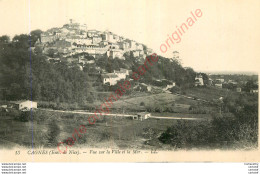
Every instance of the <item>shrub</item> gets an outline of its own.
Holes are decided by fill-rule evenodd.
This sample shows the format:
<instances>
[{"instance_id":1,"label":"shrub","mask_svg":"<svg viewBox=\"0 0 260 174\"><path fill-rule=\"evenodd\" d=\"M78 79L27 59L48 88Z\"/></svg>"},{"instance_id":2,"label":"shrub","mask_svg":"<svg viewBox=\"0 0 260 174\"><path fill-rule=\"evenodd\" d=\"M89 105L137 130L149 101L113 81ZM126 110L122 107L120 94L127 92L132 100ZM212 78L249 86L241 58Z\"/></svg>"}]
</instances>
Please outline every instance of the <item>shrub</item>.
<instances>
[{"instance_id":1,"label":"shrub","mask_svg":"<svg viewBox=\"0 0 260 174\"><path fill-rule=\"evenodd\" d=\"M60 133L60 129L55 120L53 120L49 123L48 128L49 128L48 131L48 144L51 146L57 145L58 141L57 139Z\"/></svg>"},{"instance_id":2,"label":"shrub","mask_svg":"<svg viewBox=\"0 0 260 174\"><path fill-rule=\"evenodd\" d=\"M166 107L165 110L167 112L169 112L173 113L174 111L175 110L171 107Z\"/></svg>"},{"instance_id":3,"label":"shrub","mask_svg":"<svg viewBox=\"0 0 260 174\"><path fill-rule=\"evenodd\" d=\"M19 119L20 115L21 115L21 111L20 111L16 109L8 109L9 113L8 111L8 115L15 118L15 119Z\"/></svg>"},{"instance_id":4,"label":"shrub","mask_svg":"<svg viewBox=\"0 0 260 174\"><path fill-rule=\"evenodd\" d=\"M103 132L102 134L101 132L101 137L100 141L108 141L111 137L111 133L107 132Z\"/></svg>"},{"instance_id":5,"label":"shrub","mask_svg":"<svg viewBox=\"0 0 260 174\"><path fill-rule=\"evenodd\" d=\"M142 102L141 101L140 106L145 106L145 104L146 103Z\"/></svg>"},{"instance_id":6,"label":"shrub","mask_svg":"<svg viewBox=\"0 0 260 174\"><path fill-rule=\"evenodd\" d=\"M162 106L159 106L155 107L155 112L157 112L161 113L165 111L165 108Z\"/></svg>"},{"instance_id":7,"label":"shrub","mask_svg":"<svg viewBox=\"0 0 260 174\"><path fill-rule=\"evenodd\" d=\"M177 86L173 87L169 90L173 93L179 93L180 92L180 88Z\"/></svg>"},{"instance_id":8,"label":"shrub","mask_svg":"<svg viewBox=\"0 0 260 174\"><path fill-rule=\"evenodd\" d=\"M170 127L163 133L160 135L159 139L162 143L169 144L176 148L182 148L199 147L203 147L208 145L212 143L212 138L210 137L213 133L210 124L206 124L202 122L194 122L182 121L178 121L178 124Z\"/></svg>"},{"instance_id":9,"label":"shrub","mask_svg":"<svg viewBox=\"0 0 260 174\"><path fill-rule=\"evenodd\" d=\"M155 108L151 106L146 106L146 111L149 112L154 112L155 110Z\"/></svg>"},{"instance_id":10,"label":"shrub","mask_svg":"<svg viewBox=\"0 0 260 174\"><path fill-rule=\"evenodd\" d=\"M23 122L28 122L30 120L31 116L31 111L24 111L23 113L22 111L18 119Z\"/></svg>"},{"instance_id":11,"label":"shrub","mask_svg":"<svg viewBox=\"0 0 260 174\"><path fill-rule=\"evenodd\" d=\"M258 136L258 128L257 123L252 125L247 123L243 123L234 117L226 117L220 116L222 117L216 117L210 122L199 122L195 121L191 122L185 121L178 121L178 124L170 127L163 133L161 135L159 138L160 141L165 144L169 144L175 148L189 148L193 147L200 148L217 148L221 147L222 148L227 147L248 149L257 148Z\"/></svg>"}]
</instances>

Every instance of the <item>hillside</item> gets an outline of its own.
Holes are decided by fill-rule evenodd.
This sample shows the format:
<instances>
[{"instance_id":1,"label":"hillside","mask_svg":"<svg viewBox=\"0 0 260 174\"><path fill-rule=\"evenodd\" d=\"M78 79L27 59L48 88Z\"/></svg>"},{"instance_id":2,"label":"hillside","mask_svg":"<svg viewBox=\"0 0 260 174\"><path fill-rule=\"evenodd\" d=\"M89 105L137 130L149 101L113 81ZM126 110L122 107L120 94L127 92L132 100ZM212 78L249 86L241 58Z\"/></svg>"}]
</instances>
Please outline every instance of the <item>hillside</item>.
<instances>
[{"instance_id":1,"label":"hillside","mask_svg":"<svg viewBox=\"0 0 260 174\"><path fill-rule=\"evenodd\" d=\"M132 47L121 49L119 42L108 42L109 52L92 54L90 50L96 50L100 46L89 48L87 50L80 52L75 51L74 45L80 46L73 40L72 42L66 41L72 37L71 33L66 34L65 39L60 39L53 41L47 39L47 33L57 33L65 27L76 33L83 34L88 39L97 37L92 30L84 32L75 28L71 29L70 26L65 25L60 29L55 28L44 32L40 30L32 31L29 35L23 34L15 36L12 40L7 36L0 36L0 62L1 82L0 86L1 92L0 94L1 100L15 100L30 99L40 101L63 103L72 103L79 104L92 103L99 100L102 100L103 96L100 96L100 92L109 91L113 89L113 84L103 84L101 74L111 74L122 69L132 72L137 71L138 67L143 64L146 56L152 51L142 44L136 44L134 50ZM170 60L160 56L158 62L149 68L139 81L145 84L157 85L158 81L164 79L169 83L176 82L177 86L191 87L194 83L194 78L196 74L191 68L185 69L179 64L177 60ZM118 50L123 54L121 57L117 55L115 56L109 54L115 50L114 46L119 46ZM70 52L64 53L59 52L64 47L69 47ZM135 51L141 49L143 54L136 54ZM131 79L131 73L124 78ZM127 43L129 39L125 39L121 41ZM73 44L64 44L65 41ZM103 41L107 41L105 37ZM54 35L48 35L50 37Z\"/></svg>"}]
</instances>

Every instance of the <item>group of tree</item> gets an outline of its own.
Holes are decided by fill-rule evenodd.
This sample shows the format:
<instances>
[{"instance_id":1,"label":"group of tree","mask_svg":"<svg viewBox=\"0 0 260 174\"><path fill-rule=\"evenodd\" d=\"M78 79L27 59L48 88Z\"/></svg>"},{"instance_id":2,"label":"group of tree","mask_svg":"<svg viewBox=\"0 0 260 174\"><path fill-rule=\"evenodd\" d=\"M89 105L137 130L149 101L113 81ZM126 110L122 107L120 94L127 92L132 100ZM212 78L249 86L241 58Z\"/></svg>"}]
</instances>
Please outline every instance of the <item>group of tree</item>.
<instances>
[{"instance_id":1,"label":"group of tree","mask_svg":"<svg viewBox=\"0 0 260 174\"><path fill-rule=\"evenodd\" d=\"M52 64L47 61L45 55L37 55L28 48L38 40L40 31L37 30L28 35L23 34L15 36L12 40L7 36L0 37L0 87L1 91L0 96L2 100L16 100L29 99L43 101L66 102L71 103L76 102L81 103L92 97L91 96L91 86L88 81L88 75L80 70L78 67L70 67L63 63Z\"/></svg>"},{"instance_id":2,"label":"group of tree","mask_svg":"<svg viewBox=\"0 0 260 174\"><path fill-rule=\"evenodd\" d=\"M155 81L153 80L162 79L166 79L173 82L176 82L177 85L181 87L190 87L194 86L195 76L196 78L196 72L191 68L184 69L177 61L173 60L173 61L169 59L159 56L158 62L152 64L146 63L147 67L147 69L143 76L141 76L140 82L143 82L147 84L151 84ZM117 58L111 59L113 58L108 58L105 56L97 60L96 61L96 66L98 66L105 70L107 72L113 72L114 70L118 70L121 68L129 69L133 72L139 72L138 68L143 65L145 60L142 58L138 57L134 57L130 54L124 54L124 60L122 59Z\"/></svg>"},{"instance_id":3,"label":"group of tree","mask_svg":"<svg viewBox=\"0 0 260 174\"><path fill-rule=\"evenodd\" d=\"M253 149L258 147L258 96L245 93L237 97L231 96L231 95L224 99L223 104L224 112L220 115L216 115L212 120L199 122L200 121L179 121L178 124L174 125L170 127L164 132L163 132L159 138L160 141L166 144L169 144L177 149L180 148L201 148L210 149L215 148L244 149Z\"/></svg>"}]
</instances>

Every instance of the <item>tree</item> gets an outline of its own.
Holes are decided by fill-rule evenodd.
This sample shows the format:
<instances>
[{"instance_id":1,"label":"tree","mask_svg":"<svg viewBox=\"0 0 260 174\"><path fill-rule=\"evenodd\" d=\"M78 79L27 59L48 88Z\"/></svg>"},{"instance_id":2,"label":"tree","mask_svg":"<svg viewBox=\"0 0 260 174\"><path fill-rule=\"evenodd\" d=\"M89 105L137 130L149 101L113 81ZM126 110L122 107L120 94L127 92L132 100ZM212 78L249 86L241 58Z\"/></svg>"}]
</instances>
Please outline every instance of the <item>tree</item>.
<instances>
[{"instance_id":1,"label":"tree","mask_svg":"<svg viewBox=\"0 0 260 174\"><path fill-rule=\"evenodd\" d=\"M253 80L249 80L244 87L243 90L247 92L250 92L251 89L258 89L258 85L254 83L254 81Z\"/></svg>"},{"instance_id":2,"label":"tree","mask_svg":"<svg viewBox=\"0 0 260 174\"><path fill-rule=\"evenodd\" d=\"M53 49L48 49L47 54L48 56L53 57L54 57L56 51Z\"/></svg>"},{"instance_id":3,"label":"tree","mask_svg":"<svg viewBox=\"0 0 260 174\"><path fill-rule=\"evenodd\" d=\"M10 41L10 37L6 35L4 35L0 37L0 43L9 43Z\"/></svg>"},{"instance_id":4,"label":"tree","mask_svg":"<svg viewBox=\"0 0 260 174\"><path fill-rule=\"evenodd\" d=\"M204 85L208 84L209 82L209 76L208 78L207 74L203 73L199 73L202 75Z\"/></svg>"},{"instance_id":5,"label":"tree","mask_svg":"<svg viewBox=\"0 0 260 174\"><path fill-rule=\"evenodd\" d=\"M20 34L22 35L18 35L14 36L14 38L12 40L13 44L17 47L16 48L28 49L30 46L30 39L29 35L25 34Z\"/></svg>"},{"instance_id":6,"label":"tree","mask_svg":"<svg viewBox=\"0 0 260 174\"><path fill-rule=\"evenodd\" d=\"M38 29L36 30L31 31L30 35L31 39L30 37L31 41L31 46L34 46L37 40L39 39L41 42L41 34L43 31Z\"/></svg>"}]
</instances>

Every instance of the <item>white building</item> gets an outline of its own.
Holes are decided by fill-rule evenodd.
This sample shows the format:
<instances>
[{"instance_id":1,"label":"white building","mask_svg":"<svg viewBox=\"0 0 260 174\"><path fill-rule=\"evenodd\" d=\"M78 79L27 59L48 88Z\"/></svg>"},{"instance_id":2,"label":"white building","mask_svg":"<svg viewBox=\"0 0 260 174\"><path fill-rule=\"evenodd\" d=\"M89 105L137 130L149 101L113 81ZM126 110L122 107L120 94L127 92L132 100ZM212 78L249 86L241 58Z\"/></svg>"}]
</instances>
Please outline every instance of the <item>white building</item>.
<instances>
[{"instance_id":1,"label":"white building","mask_svg":"<svg viewBox=\"0 0 260 174\"><path fill-rule=\"evenodd\" d=\"M129 74L129 70L120 68L120 71L115 71L112 73L102 74L101 77L103 84L104 84L108 83L111 87L111 85L116 85L119 80L126 79L126 78Z\"/></svg>"},{"instance_id":2,"label":"white building","mask_svg":"<svg viewBox=\"0 0 260 174\"><path fill-rule=\"evenodd\" d=\"M132 51L131 51L133 55L133 57L139 57L140 56L140 52L136 50Z\"/></svg>"},{"instance_id":3,"label":"white building","mask_svg":"<svg viewBox=\"0 0 260 174\"><path fill-rule=\"evenodd\" d=\"M133 120L138 120L142 121L149 118L151 115L150 113L146 112L140 112L142 113L137 113L137 115L136 116L132 116Z\"/></svg>"},{"instance_id":4,"label":"white building","mask_svg":"<svg viewBox=\"0 0 260 174\"><path fill-rule=\"evenodd\" d=\"M116 74L112 73L107 73L109 74L102 74L101 77L103 84L109 84L111 87L111 85L115 85L118 83L116 82L120 80L118 76Z\"/></svg>"},{"instance_id":5,"label":"white building","mask_svg":"<svg viewBox=\"0 0 260 174\"><path fill-rule=\"evenodd\" d=\"M122 59L124 59L123 55L124 53L122 50L118 49L110 49L112 50L108 50L107 53L107 57L109 57L113 58L113 59L117 57L117 58Z\"/></svg>"},{"instance_id":6,"label":"white building","mask_svg":"<svg viewBox=\"0 0 260 174\"><path fill-rule=\"evenodd\" d=\"M165 89L166 90L176 86L176 83L174 82L171 83L173 84L168 84Z\"/></svg>"},{"instance_id":7,"label":"white building","mask_svg":"<svg viewBox=\"0 0 260 174\"><path fill-rule=\"evenodd\" d=\"M107 31L102 34L102 39L103 41L107 41L111 43L116 43L117 41L117 39L112 32Z\"/></svg>"},{"instance_id":8,"label":"white building","mask_svg":"<svg viewBox=\"0 0 260 174\"><path fill-rule=\"evenodd\" d=\"M18 101L10 102L13 107L18 109L19 110L29 110L35 108L37 108L37 102L34 102L29 100L26 100L22 101Z\"/></svg>"},{"instance_id":9,"label":"white building","mask_svg":"<svg viewBox=\"0 0 260 174\"><path fill-rule=\"evenodd\" d=\"M129 70L121 68L120 69L119 71L114 71L114 74L119 75L117 76L121 79L125 79L129 74Z\"/></svg>"},{"instance_id":10,"label":"white building","mask_svg":"<svg viewBox=\"0 0 260 174\"><path fill-rule=\"evenodd\" d=\"M203 86L204 85L202 75L200 74L198 75L196 75L195 80L195 86Z\"/></svg>"},{"instance_id":11,"label":"white building","mask_svg":"<svg viewBox=\"0 0 260 174\"><path fill-rule=\"evenodd\" d=\"M136 50L137 49L136 44L136 42L132 40L127 40L125 41L129 43L129 46L130 50Z\"/></svg>"}]
</instances>

